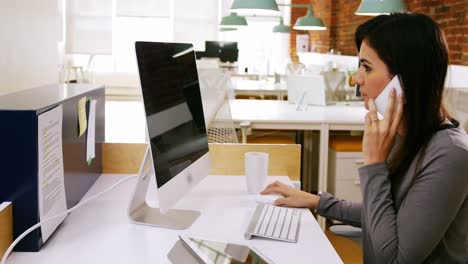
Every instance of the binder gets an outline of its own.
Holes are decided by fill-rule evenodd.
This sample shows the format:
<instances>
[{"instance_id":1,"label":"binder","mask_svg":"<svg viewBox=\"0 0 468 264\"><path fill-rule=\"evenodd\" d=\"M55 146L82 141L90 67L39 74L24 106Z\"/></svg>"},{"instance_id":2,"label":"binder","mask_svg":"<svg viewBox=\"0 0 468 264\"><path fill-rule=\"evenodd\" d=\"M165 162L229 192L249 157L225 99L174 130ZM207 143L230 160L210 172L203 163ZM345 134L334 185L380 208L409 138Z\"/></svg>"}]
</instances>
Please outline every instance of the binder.
<instances>
[{"instance_id":1,"label":"binder","mask_svg":"<svg viewBox=\"0 0 468 264\"><path fill-rule=\"evenodd\" d=\"M92 84L58 84L38 87L6 95L0 97L0 138L2 147L0 151L0 201L12 201L14 205L13 212L13 238L17 237L26 230L40 221L38 194L38 117L42 114L61 105L63 110L62 137L65 193L67 198L67 207L69 208L77 204L95 181L102 171L101 160L102 143L104 142L105 95L103 86ZM96 99L96 143L95 148L96 158L89 166L86 160L86 135L78 136L78 101L84 97ZM27 236L15 247L15 251L35 252L40 250L44 243L40 227Z\"/></svg>"}]
</instances>

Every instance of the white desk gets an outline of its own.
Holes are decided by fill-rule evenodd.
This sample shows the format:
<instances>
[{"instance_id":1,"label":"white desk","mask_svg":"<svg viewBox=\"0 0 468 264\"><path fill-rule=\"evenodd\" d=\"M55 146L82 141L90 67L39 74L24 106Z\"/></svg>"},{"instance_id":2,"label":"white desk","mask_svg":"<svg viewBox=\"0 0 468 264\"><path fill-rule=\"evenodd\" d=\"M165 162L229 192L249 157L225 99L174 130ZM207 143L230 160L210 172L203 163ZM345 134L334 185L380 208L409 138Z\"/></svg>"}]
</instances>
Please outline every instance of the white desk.
<instances>
[{"instance_id":1,"label":"white desk","mask_svg":"<svg viewBox=\"0 0 468 264\"><path fill-rule=\"evenodd\" d=\"M276 96L279 100L283 100L283 95L287 94L287 90L286 83L282 82L283 83L274 83L273 81L257 80L232 79L232 83L234 88L234 92L237 94L250 95L259 95L262 99L266 95L272 95Z\"/></svg>"},{"instance_id":2,"label":"white desk","mask_svg":"<svg viewBox=\"0 0 468 264\"><path fill-rule=\"evenodd\" d=\"M168 263L167 254L178 239L179 234L215 240L222 240L240 244L253 245L277 264L288 263L342 263L342 262L308 209L303 209L301 226L298 243L290 243L257 238L248 241L242 237L256 205L254 198L246 194L244 177L234 176L211 176L206 178L178 204L178 208L201 210L201 215L189 229L185 230L164 229L150 226L134 225L127 218L127 208L136 180L128 181L100 198L80 208L69 216L41 250L37 253L28 253L14 252L9 259L9 264L33 263L37 264L110 263L114 264L125 263ZM105 189L126 175L102 175L85 196L89 197ZM288 182L288 177L272 177L268 180L277 179Z\"/></svg>"},{"instance_id":3,"label":"white desk","mask_svg":"<svg viewBox=\"0 0 468 264\"><path fill-rule=\"evenodd\" d=\"M327 180L329 132L332 130L349 130L364 131L364 118L367 111L362 105L352 106L339 105L321 106L308 106L304 111L296 111L296 105L286 101L266 100L232 100L229 102L233 121L239 128L239 123L243 121L251 121L251 129L271 129L294 130L304 130L304 148L310 151L312 144L312 130L320 131L320 145L318 191L327 191ZM312 156L306 152L302 161L308 161ZM324 228L326 223L323 218L319 218L320 225ZM304 166L309 166L307 162L303 162ZM304 171L311 171L307 167Z\"/></svg>"}]
</instances>

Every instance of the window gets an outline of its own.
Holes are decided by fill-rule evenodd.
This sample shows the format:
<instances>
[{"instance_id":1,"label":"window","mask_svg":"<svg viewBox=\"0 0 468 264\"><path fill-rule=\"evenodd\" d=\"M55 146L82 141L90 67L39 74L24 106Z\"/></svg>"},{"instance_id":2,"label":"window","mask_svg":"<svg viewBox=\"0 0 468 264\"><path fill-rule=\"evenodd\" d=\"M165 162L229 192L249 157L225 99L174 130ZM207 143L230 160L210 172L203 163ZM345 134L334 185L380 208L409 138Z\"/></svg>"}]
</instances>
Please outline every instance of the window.
<instances>
[{"instance_id":1,"label":"window","mask_svg":"<svg viewBox=\"0 0 468 264\"><path fill-rule=\"evenodd\" d=\"M228 15L232 0L205 0L201 1L185 0L107 0L112 2L112 39L112 55L94 55L93 60L92 72L98 72L137 73L137 67L134 48L134 41L190 42L194 44L195 50L205 50L205 40L237 41L239 50L238 72L244 72L246 68L249 73L261 74L284 73L285 66L289 61L289 34L272 34L272 28L279 23L279 17L247 17L249 26L243 30L219 32L218 24L222 16ZM285 22L289 24L290 7L281 7ZM80 56L75 56L75 63L86 66L88 61L87 57L78 62ZM158 6L161 1L164 5Z\"/></svg>"}]
</instances>

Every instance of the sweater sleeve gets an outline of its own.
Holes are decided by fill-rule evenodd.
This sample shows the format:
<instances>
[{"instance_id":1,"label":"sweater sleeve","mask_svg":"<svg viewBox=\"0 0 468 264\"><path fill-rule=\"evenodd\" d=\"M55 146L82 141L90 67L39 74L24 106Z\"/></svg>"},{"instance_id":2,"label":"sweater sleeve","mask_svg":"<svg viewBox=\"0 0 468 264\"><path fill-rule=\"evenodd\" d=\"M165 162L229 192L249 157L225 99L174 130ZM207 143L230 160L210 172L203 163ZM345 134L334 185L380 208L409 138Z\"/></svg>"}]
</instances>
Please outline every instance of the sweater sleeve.
<instances>
[{"instance_id":1,"label":"sweater sleeve","mask_svg":"<svg viewBox=\"0 0 468 264\"><path fill-rule=\"evenodd\" d=\"M337 220L346 224L357 227L361 227L361 204L344 200L339 199L335 197L328 193L322 193L320 197L319 203L317 209L317 213L322 216L328 219L333 220Z\"/></svg>"},{"instance_id":2,"label":"sweater sleeve","mask_svg":"<svg viewBox=\"0 0 468 264\"><path fill-rule=\"evenodd\" d=\"M359 171L363 195L362 213L365 220L366 240L369 245L368 249L377 263L420 263L424 261L441 240L466 198L468 191L468 178L465 173L468 169L468 154L464 148L453 148L449 151L431 156L415 180L405 199L396 213L391 191L391 184L388 177L389 173L385 163L379 163L361 167Z\"/></svg>"}]
</instances>

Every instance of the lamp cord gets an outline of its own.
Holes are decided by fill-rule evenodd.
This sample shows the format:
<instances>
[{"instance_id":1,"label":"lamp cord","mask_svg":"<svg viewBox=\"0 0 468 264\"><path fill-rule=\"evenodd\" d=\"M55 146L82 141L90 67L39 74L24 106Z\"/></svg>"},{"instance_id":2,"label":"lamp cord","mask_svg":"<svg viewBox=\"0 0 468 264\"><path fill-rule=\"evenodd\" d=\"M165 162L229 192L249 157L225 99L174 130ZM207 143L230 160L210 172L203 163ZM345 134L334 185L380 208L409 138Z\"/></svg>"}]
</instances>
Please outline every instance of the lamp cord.
<instances>
[{"instance_id":1,"label":"lamp cord","mask_svg":"<svg viewBox=\"0 0 468 264\"><path fill-rule=\"evenodd\" d=\"M14 248L23 238L34 230L41 226L41 225L54 219L70 213L76 209L97 198L127 181L138 177L137 175L133 175L124 178L114 184L105 190L100 193L93 196L82 201L76 205L71 208L56 215L45 219L45 220L39 222L25 231L19 236L15 239L5 252L0 263L1 264L6 264L7 258Z\"/></svg>"}]
</instances>

